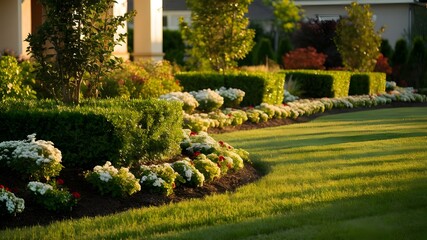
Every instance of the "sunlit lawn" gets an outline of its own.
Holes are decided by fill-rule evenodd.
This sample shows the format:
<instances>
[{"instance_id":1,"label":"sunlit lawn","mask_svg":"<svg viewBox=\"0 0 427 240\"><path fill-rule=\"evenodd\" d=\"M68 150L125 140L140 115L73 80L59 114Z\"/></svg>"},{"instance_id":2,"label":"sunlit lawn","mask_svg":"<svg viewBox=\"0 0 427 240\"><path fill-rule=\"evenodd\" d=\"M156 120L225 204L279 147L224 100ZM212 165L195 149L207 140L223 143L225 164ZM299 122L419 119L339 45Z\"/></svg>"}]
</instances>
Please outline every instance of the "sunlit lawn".
<instances>
[{"instance_id":1,"label":"sunlit lawn","mask_svg":"<svg viewBox=\"0 0 427 240\"><path fill-rule=\"evenodd\" d=\"M267 173L265 177L255 183L239 188L236 192L211 196L204 199L191 200L159 207L138 209L111 216L59 222L46 227L38 227L0 231L0 238L49 239L187 239L389 239L427 239L427 108L402 108L370 111L326 116L309 123L216 135L214 138L248 150Z\"/></svg>"}]
</instances>

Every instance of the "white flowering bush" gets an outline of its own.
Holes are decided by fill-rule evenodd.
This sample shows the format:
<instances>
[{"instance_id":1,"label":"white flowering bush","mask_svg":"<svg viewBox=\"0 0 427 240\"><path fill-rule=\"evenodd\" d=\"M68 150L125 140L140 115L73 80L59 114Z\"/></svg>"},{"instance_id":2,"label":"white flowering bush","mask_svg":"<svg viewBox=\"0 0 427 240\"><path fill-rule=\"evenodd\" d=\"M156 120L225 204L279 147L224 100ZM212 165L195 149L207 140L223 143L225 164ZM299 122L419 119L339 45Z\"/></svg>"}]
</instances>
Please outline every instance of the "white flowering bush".
<instances>
[{"instance_id":1,"label":"white flowering bush","mask_svg":"<svg viewBox=\"0 0 427 240\"><path fill-rule=\"evenodd\" d=\"M129 168L122 167L118 169L111 165L111 162L107 161L103 166L96 165L93 169L93 171L86 171L85 176L86 180L90 183L103 195L110 194L114 197L124 197L128 195L131 195L141 190L141 186L139 182L131 172L129 172Z\"/></svg>"},{"instance_id":2,"label":"white flowering bush","mask_svg":"<svg viewBox=\"0 0 427 240\"><path fill-rule=\"evenodd\" d=\"M396 82L392 81L386 81L386 91L389 92L394 90L398 87L397 86Z\"/></svg>"},{"instance_id":3,"label":"white flowering bush","mask_svg":"<svg viewBox=\"0 0 427 240\"><path fill-rule=\"evenodd\" d=\"M59 149L55 148L53 143L49 141L39 140L36 141L35 134L27 135L27 140L17 141L5 141L0 143L0 165L10 168L25 177L35 180L42 180L44 179L48 180L52 177L58 176L63 167L61 163L62 159L61 151Z\"/></svg>"},{"instance_id":4,"label":"white flowering bush","mask_svg":"<svg viewBox=\"0 0 427 240\"><path fill-rule=\"evenodd\" d=\"M210 153L212 154L208 154L207 157L209 159L213 162L219 167L221 176L222 176L226 175L229 171L229 170L233 169L234 165L233 159L227 156L225 156L215 153Z\"/></svg>"},{"instance_id":5,"label":"white flowering bush","mask_svg":"<svg viewBox=\"0 0 427 240\"><path fill-rule=\"evenodd\" d=\"M198 132L198 133L187 130L183 130L184 135L183 139L180 144L183 153L188 156L193 156L197 153L209 154L210 153L214 152L216 148L219 148L219 143L205 132Z\"/></svg>"},{"instance_id":6,"label":"white flowering bush","mask_svg":"<svg viewBox=\"0 0 427 240\"><path fill-rule=\"evenodd\" d=\"M219 166L208 158L205 154L199 154L193 161L195 168L201 172L204 176L206 182L209 182L220 178L221 174L221 171Z\"/></svg>"},{"instance_id":7,"label":"white flowering bush","mask_svg":"<svg viewBox=\"0 0 427 240\"><path fill-rule=\"evenodd\" d=\"M224 98L220 96L217 92L213 91L210 89L203 89L205 90L193 91L189 94L193 95L199 104L198 109L203 112L209 112L214 111L218 109L222 106L224 102Z\"/></svg>"},{"instance_id":8,"label":"white flowering bush","mask_svg":"<svg viewBox=\"0 0 427 240\"><path fill-rule=\"evenodd\" d=\"M242 124L248 120L248 117L245 111L237 109L227 108L223 110L223 114L227 116L228 116L229 120L231 126L237 126Z\"/></svg>"},{"instance_id":9,"label":"white flowering bush","mask_svg":"<svg viewBox=\"0 0 427 240\"><path fill-rule=\"evenodd\" d=\"M146 189L146 190L154 192L158 192L166 195L167 196L173 193L173 189L175 188L175 181L177 177L181 176L176 172L174 170L169 163L165 163L158 165L149 165L151 166L142 165L140 168L140 182L142 190Z\"/></svg>"},{"instance_id":10,"label":"white flowering bush","mask_svg":"<svg viewBox=\"0 0 427 240\"><path fill-rule=\"evenodd\" d=\"M182 177L178 179L184 184L191 187L198 187L203 186L205 179L204 175L198 170L195 168L192 162L189 158L184 158L183 160L177 161L171 164L172 168Z\"/></svg>"},{"instance_id":11,"label":"white flowering bush","mask_svg":"<svg viewBox=\"0 0 427 240\"><path fill-rule=\"evenodd\" d=\"M187 113L192 113L199 105L198 101L196 100L194 96L187 92L172 92L170 93L159 96L161 97L158 98L170 101L179 101L183 103L183 110Z\"/></svg>"},{"instance_id":12,"label":"white flowering bush","mask_svg":"<svg viewBox=\"0 0 427 240\"><path fill-rule=\"evenodd\" d=\"M220 89L216 89L215 92L217 92L224 100L223 107L231 108L239 106L241 102L242 102L245 95L245 92L239 89L221 87Z\"/></svg>"},{"instance_id":13,"label":"white flowering bush","mask_svg":"<svg viewBox=\"0 0 427 240\"><path fill-rule=\"evenodd\" d=\"M7 188L2 185L0 185L0 216L16 216L17 213L22 213L25 208L25 203L24 199L15 196L15 194L11 192Z\"/></svg>"},{"instance_id":14,"label":"white flowering bush","mask_svg":"<svg viewBox=\"0 0 427 240\"><path fill-rule=\"evenodd\" d=\"M28 183L27 187L32 194L38 204L44 207L47 211L62 212L67 212L72 211L72 209L78 202L80 195L77 191L72 193L62 186L63 180L57 180L56 182L44 183L36 181L32 181Z\"/></svg>"}]
</instances>

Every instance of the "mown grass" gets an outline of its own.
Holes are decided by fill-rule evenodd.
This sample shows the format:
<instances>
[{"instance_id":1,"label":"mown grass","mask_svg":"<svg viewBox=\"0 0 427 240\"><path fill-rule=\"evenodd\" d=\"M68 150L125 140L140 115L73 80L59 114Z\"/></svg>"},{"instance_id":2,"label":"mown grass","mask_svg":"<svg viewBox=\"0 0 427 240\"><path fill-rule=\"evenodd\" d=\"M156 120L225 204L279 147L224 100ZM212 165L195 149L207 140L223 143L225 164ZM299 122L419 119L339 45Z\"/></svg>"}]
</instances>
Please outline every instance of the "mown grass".
<instances>
[{"instance_id":1,"label":"mown grass","mask_svg":"<svg viewBox=\"0 0 427 240\"><path fill-rule=\"evenodd\" d=\"M0 231L0 238L9 239L204 239L408 239L427 239L427 108L399 108L325 116L309 123L217 135L213 137L248 150L269 173L261 180L240 188L236 192L211 196L204 199L191 200L159 207L137 209L110 216L59 222L45 227L37 227Z\"/></svg>"}]
</instances>

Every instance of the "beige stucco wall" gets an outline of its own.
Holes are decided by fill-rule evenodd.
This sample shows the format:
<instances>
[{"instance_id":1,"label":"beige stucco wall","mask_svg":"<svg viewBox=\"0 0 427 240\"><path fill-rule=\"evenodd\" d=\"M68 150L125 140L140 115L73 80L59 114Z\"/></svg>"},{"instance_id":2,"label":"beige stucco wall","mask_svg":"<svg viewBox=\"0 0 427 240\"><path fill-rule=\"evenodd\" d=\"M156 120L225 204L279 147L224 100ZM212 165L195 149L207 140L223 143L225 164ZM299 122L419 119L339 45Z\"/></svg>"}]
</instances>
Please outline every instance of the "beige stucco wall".
<instances>
[{"instance_id":1,"label":"beige stucco wall","mask_svg":"<svg viewBox=\"0 0 427 240\"><path fill-rule=\"evenodd\" d=\"M409 14L410 4L391 4L387 5L371 5L371 9L375 16L376 30L380 29L382 25L386 28L381 37L390 41L389 42L393 47L397 40L405 36L405 31L409 31L409 24L410 18ZM309 18L315 18L320 15L321 16L335 16L339 15L344 16L347 14L344 5L337 6L331 5L325 6L302 6L305 12L305 16Z\"/></svg>"}]
</instances>

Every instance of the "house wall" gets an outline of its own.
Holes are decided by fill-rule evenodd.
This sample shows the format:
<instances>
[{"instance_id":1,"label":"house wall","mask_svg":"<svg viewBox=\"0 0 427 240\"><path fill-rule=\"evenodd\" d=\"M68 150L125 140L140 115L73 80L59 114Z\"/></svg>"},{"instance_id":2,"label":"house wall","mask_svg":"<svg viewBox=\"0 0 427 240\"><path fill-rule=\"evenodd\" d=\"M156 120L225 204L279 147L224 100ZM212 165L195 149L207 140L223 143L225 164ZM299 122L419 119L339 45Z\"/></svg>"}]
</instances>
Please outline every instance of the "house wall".
<instances>
[{"instance_id":1,"label":"house wall","mask_svg":"<svg viewBox=\"0 0 427 240\"><path fill-rule=\"evenodd\" d=\"M183 17L185 22L190 22L191 18L191 11L163 11L163 27L164 29L173 30L179 30L179 20L182 16Z\"/></svg>"},{"instance_id":2,"label":"house wall","mask_svg":"<svg viewBox=\"0 0 427 240\"><path fill-rule=\"evenodd\" d=\"M383 26L386 28L381 37L390 41L388 42L393 46L398 39L407 37L406 33L410 32L410 8L411 8L409 4L388 4L376 5L371 5L371 9L375 16L375 22L376 30L378 30ZM340 16L346 16L345 5L327 5L325 6L302 6L305 12L305 16L309 18L316 18L320 17L322 19L337 18Z\"/></svg>"}]
</instances>

